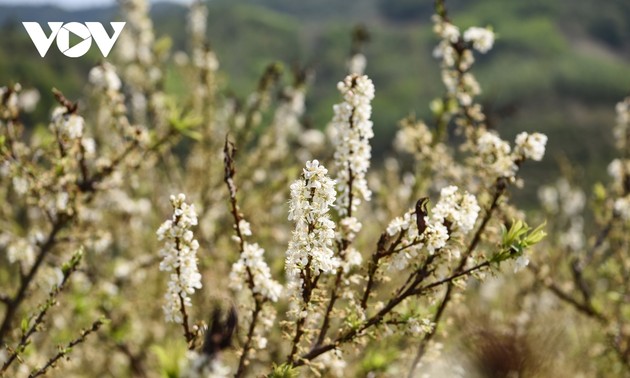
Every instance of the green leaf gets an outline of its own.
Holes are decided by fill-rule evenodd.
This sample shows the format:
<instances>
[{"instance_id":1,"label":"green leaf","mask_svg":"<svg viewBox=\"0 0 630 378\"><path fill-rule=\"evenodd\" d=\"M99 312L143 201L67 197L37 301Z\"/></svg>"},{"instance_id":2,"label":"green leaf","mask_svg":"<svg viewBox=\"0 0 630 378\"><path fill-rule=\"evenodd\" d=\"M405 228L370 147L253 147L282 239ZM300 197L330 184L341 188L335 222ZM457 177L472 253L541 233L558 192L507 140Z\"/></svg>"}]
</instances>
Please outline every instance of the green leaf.
<instances>
[{"instance_id":1,"label":"green leaf","mask_svg":"<svg viewBox=\"0 0 630 378\"><path fill-rule=\"evenodd\" d=\"M434 116L438 117L441 116L444 112L444 103L441 98L437 98L432 101L431 101L429 106Z\"/></svg>"},{"instance_id":2,"label":"green leaf","mask_svg":"<svg viewBox=\"0 0 630 378\"><path fill-rule=\"evenodd\" d=\"M25 334L29 326L29 319L25 317L26 318L22 318L21 323L21 327L20 327L23 334Z\"/></svg>"},{"instance_id":3,"label":"green leaf","mask_svg":"<svg viewBox=\"0 0 630 378\"><path fill-rule=\"evenodd\" d=\"M526 249L538 243L546 236L546 232L543 230L546 225L546 221L533 230L524 221L518 220L513 222L508 230L504 225L501 226L502 236L501 250L492 257L490 261L498 264L499 263L506 260L516 258L522 255Z\"/></svg>"},{"instance_id":4,"label":"green leaf","mask_svg":"<svg viewBox=\"0 0 630 378\"><path fill-rule=\"evenodd\" d=\"M600 182L597 182L594 186L593 190L594 196L596 200L601 201L607 198L607 194L605 186Z\"/></svg>"},{"instance_id":5,"label":"green leaf","mask_svg":"<svg viewBox=\"0 0 630 378\"><path fill-rule=\"evenodd\" d=\"M546 221L540 225L535 229L529 233L525 240L528 246L534 245L538 243L547 236L547 233L543 230L546 225Z\"/></svg>"},{"instance_id":6,"label":"green leaf","mask_svg":"<svg viewBox=\"0 0 630 378\"><path fill-rule=\"evenodd\" d=\"M289 364L285 363L278 365L274 363L272 368L272 372L268 376L268 378L296 378L300 376L298 370Z\"/></svg>"},{"instance_id":7,"label":"green leaf","mask_svg":"<svg viewBox=\"0 0 630 378\"><path fill-rule=\"evenodd\" d=\"M168 36L163 36L156 41L154 45L154 52L159 56L163 56L167 54L171 49L173 43L172 39Z\"/></svg>"}]
</instances>

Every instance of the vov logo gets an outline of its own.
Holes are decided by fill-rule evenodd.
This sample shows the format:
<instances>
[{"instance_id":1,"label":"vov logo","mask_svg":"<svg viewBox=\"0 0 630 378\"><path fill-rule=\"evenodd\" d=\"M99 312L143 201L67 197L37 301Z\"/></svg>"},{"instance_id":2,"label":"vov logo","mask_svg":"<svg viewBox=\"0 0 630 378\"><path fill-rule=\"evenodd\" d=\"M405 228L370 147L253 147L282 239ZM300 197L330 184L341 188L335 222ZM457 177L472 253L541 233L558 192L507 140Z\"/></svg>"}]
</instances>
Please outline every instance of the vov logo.
<instances>
[{"instance_id":1,"label":"vov logo","mask_svg":"<svg viewBox=\"0 0 630 378\"><path fill-rule=\"evenodd\" d=\"M117 39L125 26L126 22L109 22L115 33L110 37L102 24L98 22L85 22L85 24L74 22L65 23L61 22L47 22L51 32L47 37L40 24L36 22L24 22L22 23L40 55L44 58L55 38L58 49L66 56L73 58L81 57L89 51L93 40L95 41L103 56L107 57ZM70 32L81 39L81 41L70 47Z\"/></svg>"}]
</instances>

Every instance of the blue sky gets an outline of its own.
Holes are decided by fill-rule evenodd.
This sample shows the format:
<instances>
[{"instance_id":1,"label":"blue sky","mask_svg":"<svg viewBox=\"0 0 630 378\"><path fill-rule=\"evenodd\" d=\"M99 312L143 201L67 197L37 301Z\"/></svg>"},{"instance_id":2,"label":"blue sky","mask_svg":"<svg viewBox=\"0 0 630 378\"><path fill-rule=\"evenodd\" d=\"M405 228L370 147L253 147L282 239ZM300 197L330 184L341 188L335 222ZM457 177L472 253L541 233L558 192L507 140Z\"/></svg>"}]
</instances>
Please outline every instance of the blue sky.
<instances>
[{"instance_id":1,"label":"blue sky","mask_svg":"<svg viewBox=\"0 0 630 378\"><path fill-rule=\"evenodd\" d=\"M83 9L93 7L111 5L115 4L116 0L0 0L0 5L42 5L46 4L51 5L53 4L66 9ZM190 3L191 0L168 0L169 2ZM150 0L151 2L155 2L155 0Z\"/></svg>"}]
</instances>

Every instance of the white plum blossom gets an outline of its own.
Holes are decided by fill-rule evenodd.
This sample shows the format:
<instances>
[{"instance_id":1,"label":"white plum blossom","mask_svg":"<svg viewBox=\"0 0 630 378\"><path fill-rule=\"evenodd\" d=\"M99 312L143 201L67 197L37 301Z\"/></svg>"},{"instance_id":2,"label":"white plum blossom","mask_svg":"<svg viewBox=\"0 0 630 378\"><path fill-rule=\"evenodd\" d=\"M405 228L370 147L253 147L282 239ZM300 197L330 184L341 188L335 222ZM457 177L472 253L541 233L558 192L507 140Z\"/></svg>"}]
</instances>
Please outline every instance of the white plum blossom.
<instances>
[{"instance_id":1,"label":"white plum blossom","mask_svg":"<svg viewBox=\"0 0 630 378\"><path fill-rule=\"evenodd\" d=\"M52 122L51 127L62 139L67 140L77 139L82 137L85 123L83 117L72 113L68 114L68 108L61 106L54 109L52 115Z\"/></svg>"},{"instance_id":2,"label":"white plum blossom","mask_svg":"<svg viewBox=\"0 0 630 378\"><path fill-rule=\"evenodd\" d=\"M18 105L24 112L29 113L34 111L41 97L39 91L36 89L28 89L19 93L18 98Z\"/></svg>"},{"instance_id":3,"label":"white plum blossom","mask_svg":"<svg viewBox=\"0 0 630 378\"><path fill-rule=\"evenodd\" d=\"M421 335L427 333L432 332L436 324L429 319L415 316L408 319L406 324L408 332L413 335Z\"/></svg>"},{"instance_id":4,"label":"white plum blossom","mask_svg":"<svg viewBox=\"0 0 630 378\"><path fill-rule=\"evenodd\" d=\"M202 69L205 69L212 72L218 70L220 65L219 61L214 51L210 50L202 50L198 49L193 52L193 57L192 61L195 66Z\"/></svg>"},{"instance_id":5,"label":"white plum blossom","mask_svg":"<svg viewBox=\"0 0 630 378\"><path fill-rule=\"evenodd\" d=\"M204 3L199 1L195 1L191 3L190 10L188 14L188 28L193 38L201 38L205 35L207 27L207 19L208 11L207 7L202 4Z\"/></svg>"},{"instance_id":6,"label":"white plum blossom","mask_svg":"<svg viewBox=\"0 0 630 378\"><path fill-rule=\"evenodd\" d=\"M541 161L545 153L546 144L548 139L546 135L539 133L534 133L530 134L523 132L518 134L515 140L515 154L520 157L537 161Z\"/></svg>"},{"instance_id":7,"label":"white plum blossom","mask_svg":"<svg viewBox=\"0 0 630 378\"><path fill-rule=\"evenodd\" d=\"M84 153L86 157L92 158L95 156L96 148L96 143L94 139L92 138L82 138L81 143L81 145L83 149L83 153Z\"/></svg>"},{"instance_id":8,"label":"white plum blossom","mask_svg":"<svg viewBox=\"0 0 630 378\"><path fill-rule=\"evenodd\" d=\"M374 86L372 82L367 76L350 75L337 85L344 99L342 103L334 105L334 116L330 126L336 131L336 136L333 140L335 147L334 157L337 168L337 183L339 192L338 205L339 214L343 217L349 215L348 207L354 212L362 200L369 201L371 197L371 192L367 186L366 173L370 165L371 151L369 140L374 136L373 129L373 124L370 119L372 110L371 101L374 97Z\"/></svg>"},{"instance_id":9,"label":"white plum blossom","mask_svg":"<svg viewBox=\"0 0 630 378\"><path fill-rule=\"evenodd\" d=\"M520 271L529 265L530 260L529 259L525 254L523 254L517 258L514 263L514 273L516 273Z\"/></svg>"},{"instance_id":10,"label":"white plum blossom","mask_svg":"<svg viewBox=\"0 0 630 378\"><path fill-rule=\"evenodd\" d=\"M627 97L622 101L616 104L617 122L619 124L630 124L630 97Z\"/></svg>"},{"instance_id":11,"label":"white plum blossom","mask_svg":"<svg viewBox=\"0 0 630 378\"><path fill-rule=\"evenodd\" d=\"M35 260L35 248L33 244L28 240L23 238L19 238L12 242L7 248L7 258L9 263L13 263L17 262L21 263L23 267L28 267L32 266Z\"/></svg>"},{"instance_id":12,"label":"white plum blossom","mask_svg":"<svg viewBox=\"0 0 630 378\"><path fill-rule=\"evenodd\" d=\"M624 220L626 221L630 221L630 195L624 197L622 197L615 200L614 205L614 209L617 214Z\"/></svg>"},{"instance_id":13,"label":"white plum blossom","mask_svg":"<svg viewBox=\"0 0 630 378\"><path fill-rule=\"evenodd\" d=\"M437 59L442 59L443 64L448 67L452 67L455 65L457 53L455 49L448 40L443 40L437 45L433 51L433 57Z\"/></svg>"},{"instance_id":14,"label":"white plum blossom","mask_svg":"<svg viewBox=\"0 0 630 378\"><path fill-rule=\"evenodd\" d=\"M485 53L489 51L493 46L495 38L493 31L487 28L475 27L470 27L465 31L463 36L464 40L468 42L472 42L474 48L480 52Z\"/></svg>"},{"instance_id":15,"label":"white plum blossom","mask_svg":"<svg viewBox=\"0 0 630 378\"><path fill-rule=\"evenodd\" d=\"M325 144L325 139L326 139L325 135L322 131L315 129L308 129L301 133L298 137L298 141L300 145L310 150L318 150L322 148Z\"/></svg>"},{"instance_id":16,"label":"white plum blossom","mask_svg":"<svg viewBox=\"0 0 630 378\"><path fill-rule=\"evenodd\" d=\"M457 59L457 52L453 46L460 39L460 32L458 27L444 20L442 17L435 15L432 19L434 23L434 32L442 39L433 52L433 56L438 59L441 59L443 64L447 67L454 67Z\"/></svg>"},{"instance_id":17,"label":"white plum blossom","mask_svg":"<svg viewBox=\"0 0 630 378\"><path fill-rule=\"evenodd\" d=\"M105 62L100 65L96 66L90 70L89 75L89 80L92 85L97 89L116 92L120 90L122 84L120 79L116 73L114 66L107 62Z\"/></svg>"},{"instance_id":18,"label":"white plum blossom","mask_svg":"<svg viewBox=\"0 0 630 378\"><path fill-rule=\"evenodd\" d=\"M579 188L571 186L567 179L561 178L563 179L558 180L557 185L559 196L561 200L561 207L563 212L566 216L571 217L580 214L583 210L586 204L586 197L583 191Z\"/></svg>"},{"instance_id":19,"label":"white plum blossom","mask_svg":"<svg viewBox=\"0 0 630 378\"><path fill-rule=\"evenodd\" d=\"M615 159L608 165L607 171L613 179L616 186L622 187L626 176L630 175L630 160L626 159Z\"/></svg>"},{"instance_id":20,"label":"white plum blossom","mask_svg":"<svg viewBox=\"0 0 630 378\"><path fill-rule=\"evenodd\" d=\"M232 377L233 375L230 368L223 363L216 355L209 355L205 353L200 353L193 351L188 351L186 358L185 365L182 370L181 377L184 378L223 378Z\"/></svg>"},{"instance_id":21,"label":"white plum blossom","mask_svg":"<svg viewBox=\"0 0 630 378\"><path fill-rule=\"evenodd\" d=\"M409 266L412 260L424 250L431 256L445 247L452 236L459 236L467 234L473 229L480 210L476 197L466 192L462 192L455 186L447 186L441 190L440 198L432 209L431 214L424 217L426 228L423 233L419 234L415 210L410 210L401 217L394 218L386 228L387 234L392 237L402 233L400 252L392 256L390 268L396 270L401 270Z\"/></svg>"},{"instance_id":22,"label":"white plum blossom","mask_svg":"<svg viewBox=\"0 0 630 378\"><path fill-rule=\"evenodd\" d=\"M337 349L333 349L333 350L320 356L317 360L326 368L327 372L326 376L335 377L346 377L347 373L345 371L346 366L347 368L347 363L342 354L341 350Z\"/></svg>"},{"instance_id":23,"label":"white plum blossom","mask_svg":"<svg viewBox=\"0 0 630 378\"><path fill-rule=\"evenodd\" d=\"M13 187L16 193L22 195L26 194L30 187L29 182L27 178L18 176L13 176L12 181Z\"/></svg>"},{"instance_id":24,"label":"white plum blossom","mask_svg":"<svg viewBox=\"0 0 630 378\"><path fill-rule=\"evenodd\" d=\"M251 244L244 241L242 253L239 260L233 264L230 276L230 287L234 290L238 291L243 289L244 284L249 279L248 274L248 268L253 280L253 292L261 294L265 298L276 303L282 292L282 286L272 278L270 270L263 258L264 250L257 244Z\"/></svg>"},{"instance_id":25,"label":"white plum blossom","mask_svg":"<svg viewBox=\"0 0 630 378\"><path fill-rule=\"evenodd\" d=\"M387 227L386 230L388 234L388 235L393 236L404 230L408 229L410 225L410 221L409 217L404 218L402 217L395 217L390 223Z\"/></svg>"},{"instance_id":26,"label":"white plum blossom","mask_svg":"<svg viewBox=\"0 0 630 378\"><path fill-rule=\"evenodd\" d=\"M569 229L559 235L559 244L572 251L577 252L581 251L585 245L585 241L584 222L583 218L577 216L570 219L570 225Z\"/></svg>"},{"instance_id":27,"label":"white plum blossom","mask_svg":"<svg viewBox=\"0 0 630 378\"><path fill-rule=\"evenodd\" d=\"M344 239L349 241L353 241L358 233L359 233L362 227L362 223L358 221L358 219L354 217L345 217L340 222L340 231Z\"/></svg>"},{"instance_id":28,"label":"white plum blossom","mask_svg":"<svg viewBox=\"0 0 630 378\"><path fill-rule=\"evenodd\" d=\"M424 153L428 152L433 142L433 135L424 122L411 122L409 123L403 123L403 127L400 128L396 135L394 143L397 150L411 154L417 154L421 156Z\"/></svg>"},{"instance_id":29,"label":"white plum blossom","mask_svg":"<svg viewBox=\"0 0 630 378\"><path fill-rule=\"evenodd\" d=\"M481 88L479 84L473 75L467 72L461 76L461 81L460 85L462 90L456 90L450 92L455 92L457 98L460 104L464 106L471 106L473 102L473 98L481 93Z\"/></svg>"},{"instance_id":30,"label":"white plum blossom","mask_svg":"<svg viewBox=\"0 0 630 378\"><path fill-rule=\"evenodd\" d=\"M461 194L456 186L449 186L442 189L440 193L440 199L432 209L431 217L434 222L444 224L446 220L449 224L449 230L454 234L466 234L473 229L479 213L481 209L478 204L475 196L465 192Z\"/></svg>"},{"instance_id":31,"label":"white plum blossom","mask_svg":"<svg viewBox=\"0 0 630 378\"><path fill-rule=\"evenodd\" d=\"M421 239L429 254L432 255L437 251L444 247L449 239L449 235L447 227L443 223L437 222L433 219L424 219L428 221L427 227L421 236Z\"/></svg>"},{"instance_id":32,"label":"white plum blossom","mask_svg":"<svg viewBox=\"0 0 630 378\"><path fill-rule=\"evenodd\" d=\"M238 224L238 226L240 233L244 236L251 236L252 234L250 223L245 220L246 219L241 219Z\"/></svg>"},{"instance_id":33,"label":"white plum blossom","mask_svg":"<svg viewBox=\"0 0 630 378\"><path fill-rule=\"evenodd\" d=\"M494 34L491 30L486 28L472 27L466 30L462 35L459 29L442 16L434 15L432 19L434 23L434 31L441 40L433 51L433 56L441 61L441 77L449 95L457 100L461 108L466 108L467 116L477 121L483 121L484 117L479 105L474 103L474 98L481 93L481 89L477 81L470 71L475 60L472 48L482 53L488 52L494 44Z\"/></svg>"},{"instance_id":34,"label":"white plum blossom","mask_svg":"<svg viewBox=\"0 0 630 378\"><path fill-rule=\"evenodd\" d=\"M561 210L565 216L572 217L580 214L583 210L586 203L586 197L584 193L581 189L571 186L569 182L564 178L560 178L554 186L544 186L539 189L538 194L540 200L545 210L551 213L555 213Z\"/></svg>"},{"instance_id":35,"label":"white plum blossom","mask_svg":"<svg viewBox=\"0 0 630 378\"><path fill-rule=\"evenodd\" d=\"M630 97L628 97L616 104L616 123L615 127L613 131L615 139L617 143L618 148L622 149L626 148L626 144L629 138L628 134L630 127Z\"/></svg>"},{"instance_id":36,"label":"white plum blossom","mask_svg":"<svg viewBox=\"0 0 630 378\"><path fill-rule=\"evenodd\" d=\"M274 114L272 124L274 128L278 145L278 149L285 152L288 148L287 141L300 136L302 133L302 127L300 119L304 112L305 108L305 90L302 85L295 87L288 87L283 90L283 101L279 104Z\"/></svg>"},{"instance_id":37,"label":"white plum blossom","mask_svg":"<svg viewBox=\"0 0 630 378\"><path fill-rule=\"evenodd\" d=\"M358 53L352 56L349 60L347 64L349 73L359 75L363 75L367 64L367 60L364 54Z\"/></svg>"},{"instance_id":38,"label":"white plum blossom","mask_svg":"<svg viewBox=\"0 0 630 378\"><path fill-rule=\"evenodd\" d=\"M548 212L552 213L556 213L559 208L559 204L558 191L555 187L551 186L541 186L538 191L538 197L544 209Z\"/></svg>"},{"instance_id":39,"label":"white plum blossom","mask_svg":"<svg viewBox=\"0 0 630 378\"><path fill-rule=\"evenodd\" d=\"M168 287L163 308L166 322L182 323L183 319L181 314L182 304L187 307L192 306L190 295L194 294L195 290L202 288L201 277L197 267L197 251L200 244L194 239L191 227L197 225L197 217L194 206L185 202L186 196L180 193L176 196L172 195L170 198L174 211L172 218L164 222L157 231L158 240L165 240L164 247L158 252L163 259L160 264L160 270L170 272Z\"/></svg>"},{"instance_id":40,"label":"white plum blossom","mask_svg":"<svg viewBox=\"0 0 630 378\"><path fill-rule=\"evenodd\" d=\"M511 148L509 144L494 133L489 131L483 130L481 136L477 139L476 151L483 165L493 176L498 177L513 178L518 169L511 155Z\"/></svg>"},{"instance_id":41,"label":"white plum blossom","mask_svg":"<svg viewBox=\"0 0 630 378\"><path fill-rule=\"evenodd\" d=\"M0 110L0 116L3 118L9 118L17 116L19 112L19 99L18 94L21 90L21 84L16 83L11 90L7 86L0 87L0 99L2 99L2 105L4 105Z\"/></svg>"},{"instance_id":42,"label":"white plum blossom","mask_svg":"<svg viewBox=\"0 0 630 378\"><path fill-rule=\"evenodd\" d=\"M65 120L64 127L64 131L69 138L74 139L82 137L84 126L84 120L82 117L75 114L70 114Z\"/></svg>"},{"instance_id":43,"label":"white plum blossom","mask_svg":"<svg viewBox=\"0 0 630 378\"><path fill-rule=\"evenodd\" d=\"M359 251L352 247L350 247L345 251L344 262L342 263L344 273L348 273L352 267L361 265L363 261L363 257Z\"/></svg>"},{"instance_id":44,"label":"white plum blossom","mask_svg":"<svg viewBox=\"0 0 630 378\"><path fill-rule=\"evenodd\" d=\"M333 242L335 235L335 224L329 217L328 213L335 200L336 194L334 186L336 182L327 176L328 170L316 160L306 162L302 177L294 182L290 187L291 195L289 214L289 219L295 222L295 229L286 254L286 270L290 278L297 278L300 272L307 268L316 274L334 271L340 264L332 249Z\"/></svg>"},{"instance_id":45,"label":"white plum blossom","mask_svg":"<svg viewBox=\"0 0 630 378\"><path fill-rule=\"evenodd\" d=\"M435 33L445 40L451 43L456 43L460 37L460 33L459 28L451 23L446 21L441 17L437 15L433 15L432 19L434 23L434 27L433 29Z\"/></svg>"}]
</instances>

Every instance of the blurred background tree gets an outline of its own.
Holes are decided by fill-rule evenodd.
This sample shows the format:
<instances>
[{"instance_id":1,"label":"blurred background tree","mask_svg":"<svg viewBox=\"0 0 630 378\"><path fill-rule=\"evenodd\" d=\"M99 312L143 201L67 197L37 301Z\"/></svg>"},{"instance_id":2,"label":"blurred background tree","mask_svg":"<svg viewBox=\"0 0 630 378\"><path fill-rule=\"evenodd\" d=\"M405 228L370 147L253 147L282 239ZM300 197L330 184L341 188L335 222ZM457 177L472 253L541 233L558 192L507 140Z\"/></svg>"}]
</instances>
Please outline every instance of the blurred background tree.
<instances>
[{"instance_id":1,"label":"blurred background tree","mask_svg":"<svg viewBox=\"0 0 630 378\"><path fill-rule=\"evenodd\" d=\"M491 59L481 56L474 72L485 87L481 98L489 116L491 126L498 127L509 140L518 131L538 130L549 135L549 154L541 166L532 166L526 175L532 179L520 195L524 205L534 202L534 188L558 176L557 159L568 159L576 169L584 188L605 177L604 167L612 158L612 139L610 131L615 116L611 106L630 92L630 2L623 0L528 1L484 0L474 1L452 0L448 4L454 21L463 27L492 24L499 38ZM377 165L388 152L401 115L414 113L419 117L431 119L428 102L442 94L438 65L430 57L435 41L431 28L432 0L370 0L351 2L328 0L305 2L286 0L216 0L208 2L208 37L220 60L226 94L243 97L255 87L257 78L270 62L280 60L287 66L307 66L316 76L307 98L306 122L311 127L323 129L331 116L331 107L337 96L334 86L328 85L344 75L345 69L339 62L344 61L350 49L352 28L361 22L370 31L371 39L365 50L369 64L366 71L379 90L374 105L375 138L373 142ZM25 87L35 87L41 92L43 101L33 119L45 119L45 112L54 104L48 88L57 87L72 98L78 97L84 89L88 70L103 57L94 49L82 59L68 59L53 48L45 58L40 58L20 23L24 21L106 21L118 18L116 6L67 11L53 6L0 5L0 82L7 83L18 78ZM171 3L155 3L150 11L157 33L172 39L174 52L186 48L185 6ZM167 91L174 93L182 90L177 70L168 70Z\"/></svg>"}]
</instances>

